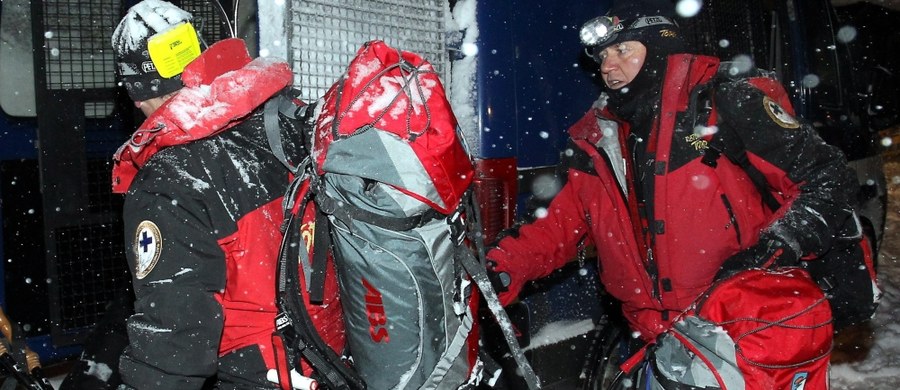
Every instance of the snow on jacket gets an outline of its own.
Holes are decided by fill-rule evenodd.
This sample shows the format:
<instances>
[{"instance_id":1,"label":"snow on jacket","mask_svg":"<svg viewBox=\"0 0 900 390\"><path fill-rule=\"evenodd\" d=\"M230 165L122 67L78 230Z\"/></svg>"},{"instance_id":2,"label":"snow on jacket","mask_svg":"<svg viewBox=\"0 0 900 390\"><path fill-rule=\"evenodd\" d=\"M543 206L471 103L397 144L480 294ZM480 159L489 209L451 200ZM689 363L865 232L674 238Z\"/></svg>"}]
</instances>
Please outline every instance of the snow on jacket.
<instances>
[{"instance_id":1,"label":"snow on jacket","mask_svg":"<svg viewBox=\"0 0 900 390\"><path fill-rule=\"evenodd\" d=\"M289 174L269 149L260 105L290 83L292 75L286 63L263 59L250 61L242 41L226 40L212 46L186 68L183 77L186 87L150 116L130 140L117 153L113 179L117 192L127 190L124 208L127 255L136 295L135 313L128 321L129 344L119 364L124 383L137 389L200 389L208 378L216 376L221 389L276 388L265 379L267 370L275 367L276 352L272 341L276 312L276 267L281 240L282 198L289 182ZM343 349L344 336L333 268L326 277L325 304L307 307L325 341L338 351ZM303 129L293 121L281 118L282 139L297 141L284 143L288 156L305 157L301 142Z\"/></svg>"},{"instance_id":2,"label":"snow on jacket","mask_svg":"<svg viewBox=\"0 0 900 390\"><path fill-rule=\"evenodd\" d=\"M725 259L756 242L761 231L768 230L796 246L803 254L820 253L828 248L835 233L849 213L851 199L855 196L855 179L841 151L824 143L811 127L778 110L763 92L744 80L718 80L714 98L715 107L710 111L697 110L692 118L687 109L691 92L715 78L720 62L712 57L688 55L669 56L661 103L649 139L637 145L648 148L647 159L654 157L647 181L634 178L634 165L647 166L649 161L634 161L625 140L631 133L628 123L610 115L604 94L578 123L569 128L570 145L563 157L568 168L566 182L549 206L547 216L520 228L518 236L505 238L487 256L530 280L545 276L576 256L577 243L587 236L597 247L601 282L609 293L621 301L627 322L644 340L651 341L708 286ZM773 214L761 201L761 196L743 170L722 156L715 168L703 164L704 143L697 141L692 124L708 125L710 116L723 134L726 130L741 137L752 164L764 173L783 206ZM642 184L647 207L639 207L634 187Z\"/></svg>"}]
</instances>

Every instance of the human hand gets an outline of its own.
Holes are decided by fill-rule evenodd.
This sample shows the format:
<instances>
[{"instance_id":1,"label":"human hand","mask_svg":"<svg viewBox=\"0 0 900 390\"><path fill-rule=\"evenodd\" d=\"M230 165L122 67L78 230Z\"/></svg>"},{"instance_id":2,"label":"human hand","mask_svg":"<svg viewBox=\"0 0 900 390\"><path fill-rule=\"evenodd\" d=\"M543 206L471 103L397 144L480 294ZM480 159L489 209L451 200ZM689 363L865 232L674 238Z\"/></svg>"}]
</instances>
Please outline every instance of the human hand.
<instances>
[{"instance_id":1,"label":"human hand","mask_svg":"<svg viewBox=\"0 0 900 390\"><path fill-rule=\"evenodd\" d=\"M767 269L777 267L795 266L799 264L799 254L792 248L781 238L773 234L762 233L757 243L743 250L728 258L722 265L715 277L715 281L726 279L741 271L754 268L762 268Z\"/></svg>"}]
</instances>

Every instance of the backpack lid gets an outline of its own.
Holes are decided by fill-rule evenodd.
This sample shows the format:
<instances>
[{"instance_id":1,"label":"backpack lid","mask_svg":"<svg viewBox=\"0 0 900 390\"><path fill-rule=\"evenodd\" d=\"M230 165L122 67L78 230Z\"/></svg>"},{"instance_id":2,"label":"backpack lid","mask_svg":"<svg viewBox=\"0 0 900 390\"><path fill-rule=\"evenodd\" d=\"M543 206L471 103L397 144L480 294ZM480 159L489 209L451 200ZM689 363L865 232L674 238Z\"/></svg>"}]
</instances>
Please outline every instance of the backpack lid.
<instances>
[{"instance_id":1,"label":"backpack lid","mask_svg":"<svg viewBox=\"0 0 900 390\"><path fill-rule=\"evenodd\" d=\"M453 212L473 179L474 167L457 131L457 123L438 75L431 64L416 54L392 48L381 41L370 41L362 46L344 74L323 97L316 123L312 153L318 172L351 175L387 184L445 214Z\"/></svg>"}]
</instances>

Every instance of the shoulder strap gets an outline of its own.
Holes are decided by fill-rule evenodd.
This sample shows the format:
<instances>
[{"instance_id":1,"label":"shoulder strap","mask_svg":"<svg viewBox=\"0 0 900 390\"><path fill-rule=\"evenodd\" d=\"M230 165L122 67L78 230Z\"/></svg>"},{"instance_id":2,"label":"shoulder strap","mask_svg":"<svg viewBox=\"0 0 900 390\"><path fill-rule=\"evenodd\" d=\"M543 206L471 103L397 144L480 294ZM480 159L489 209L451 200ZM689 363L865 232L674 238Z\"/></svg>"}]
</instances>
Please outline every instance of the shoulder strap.
<instances>
[{"instance_id":1,"label":"shoulder strap","mask_svg":"<svg viewBox=\"0 0 900 390\"><path fill-rule=\"evenodd\" d=\"M292 213L288 220L287 229L279 256L277 282L277 300L279 312L276 318L276 335L281 338L287 357L287 366L284 373L299 367L299 360L301 356L307 360L319 376L319 380L325 384L327 389L342 390L366 390L366 384L353 368L346 365L342 360L323 340L314 326L311 318L300 296L299 272L295 262L290 261L286 246L291 246L290 238L294 217ZM299 250L305 252L305 246Z\"/></svg>"},{"instance_id":2,"label":"shoulder strap","mask_svg":"<svg viewBox=\"0 0 900 390\"><path fill-rule=\"evenodd\" d=\"M741 137L730 126L718 126L718 131L713 137L701 161L706 165L715 168L719 157L723 155L745 172L760 194L763 201L773 212L780 208L781 204L771 193L767 179L761 171L750 163L745 145ZM715 77L707 87L700 88L692 95L689 107L692 118L696 118L697 106L708 101L711 107L715 107L715 90L718 86Z\"/></svg>"},{"instance_id":3,"label":"shoulder strap","mask_svg":"<svg viewBox=\"0 0 900 390\"><path fill-rule=\"evenodd\" d=\"M485 266L486 262L485 245L481 233L480 212L474 193L470 190L464 197L459 209L448 219L456 248L454 252L455 259L460 262L463 268L477 285L485 300L489 309L499 325L510 352L518 366L529 390L535 390L541 388L539 379L524 354L517 340L509 318L500 301L487 274ZM475 247L475 255L466 243L467 238ZM462 220L464 214L466 221Z\"/></svg>"},{"instance_id":4,"label":"shoulder strap","mask_svg":"<svg viewBox=\"0 0 900 390\"><path fill-rule=\"evenodd\" d=\"M282 206L286 217L281 228L284 235L279 253L276 287L278 309L275 336L280 338L286 353L286 369L279 371L286 373L299 368L301 357L307 360L321 381L330 389L341 390L360 390L366 388L366 384L351 367L347 366L320 336L312 321L301 296L298 265L292 258L293 248L297 249L306 274L309 302L322 302L324 294L324 283L329 243L321 243L320 240L328 236L327 230L323 232L317 231L314 240L317 249L314 262L310 263L305 245L295 245L294 240L303 240L294 225L298 217L302 218L310 193L300 199L296 199L303 181L310 177L307 168L310 162L308 156L296 167L289 162L282 144L282 131L279 121L280 115L295 120L308 120L312 111L309 106L294 98L289 88L267 101L264 108L264 124L267 138L271 152L294 176L286 192ZM329 225L317 215L317 226ZM290 375L279 375L281 380L290 381ZM297 201L303 202L299 208L295 207Z\"/></svg>"},{"instance_id":5,"label":"shoulder strap","mask_svg":"<svg viewBox=\"0 0 900 390\"><path fill-rule=\"evenodd\" d=\"M265 103L264 110L264 124L269 145L272 152L278 159L291 173L298 174L298 167L291 165L287 158L282 144L281 133L281 129L279 123L279 114L294 120L307 119L310 112L311 114L310 106L303 103L292 96L293 89L289 88L274 96Z\"/></svg>"}]
</instances>

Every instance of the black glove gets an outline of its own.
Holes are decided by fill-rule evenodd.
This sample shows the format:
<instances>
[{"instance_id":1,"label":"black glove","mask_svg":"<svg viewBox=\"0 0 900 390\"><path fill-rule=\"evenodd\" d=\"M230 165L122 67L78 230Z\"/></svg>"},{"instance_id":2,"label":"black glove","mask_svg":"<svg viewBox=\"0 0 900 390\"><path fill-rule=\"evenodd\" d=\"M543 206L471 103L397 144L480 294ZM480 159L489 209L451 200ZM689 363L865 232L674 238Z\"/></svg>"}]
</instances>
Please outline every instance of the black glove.
<instances>
[{"instance_id":1,"label":"black glove","mask_svg":"<svg viewBox=\"0 0 900 390\"><path fill-rule=\"evenodd\" d=\"M492 260L487 260L486 269L487 276L493 287L496 292L507 292L511 283L511 276L506 272L497 270L497 263Z\"/></svg>"},{"instance_id":2,"label":"black glove","mask_svg":"<svg viewBox=\"0 0 900 390\"><path fill-rule=\"evenodd\" d=\"M732 276L741 271L754 268L759 268L768 269L778 267L796 266L799 265L799 256L796 250L791 247L781 238L773 234L767 233L763 233L755 244L746 249L741 251L730 257L724 262L715 277L716 281L723 280Z\"/></svg>"},{"instance_id":3,"label":"black glove","mask_svg":"<svg viewBox=\"0 0 900 390\"><path fill-rule=\"evenodd\" d=\"M524 284L525 280L516 280L510 272L501 268L497 261L488 259L486 266L486 271L488 278L497 294L502 306L506 306L516 300Z\"/></svg>"}]
</instances>

